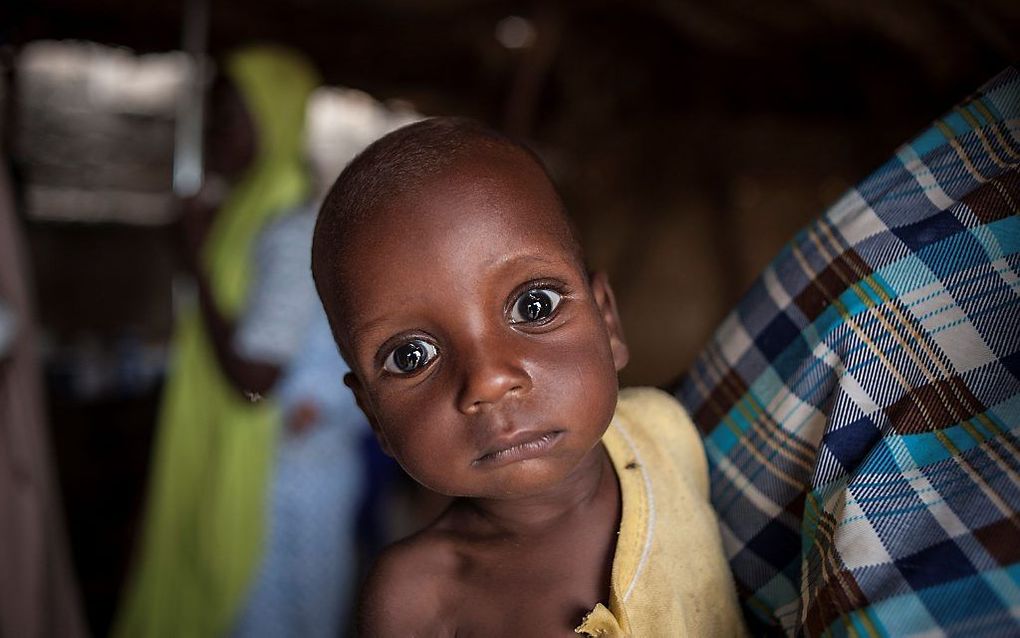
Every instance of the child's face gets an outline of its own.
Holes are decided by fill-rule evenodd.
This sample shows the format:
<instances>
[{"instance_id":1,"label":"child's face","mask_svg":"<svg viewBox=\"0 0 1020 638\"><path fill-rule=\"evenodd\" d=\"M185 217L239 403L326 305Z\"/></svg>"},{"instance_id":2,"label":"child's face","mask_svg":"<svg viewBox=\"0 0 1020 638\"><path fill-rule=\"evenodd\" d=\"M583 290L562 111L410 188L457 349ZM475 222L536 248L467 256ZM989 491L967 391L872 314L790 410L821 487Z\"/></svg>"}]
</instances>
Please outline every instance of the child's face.
<instances>
[{"instance_id":1,"label":"child's face","mask_svg":"<svg viewBox=\"0 0 1020 638\"><path fill-rule=\"evenodd\" d=\"M628 359L608 282L598 275L591 282L569 242L569 231L551 185L539 167L519 153L497 152L461 161L415 193L396 197L382 205L370 224L356 230L344 259L348 349L354 373L349 380L384 446L413 478L432 489L447 495L503 498L540 494L563 482L590 457L615 411L618 371Z\"/></svg>"}]
</instances>

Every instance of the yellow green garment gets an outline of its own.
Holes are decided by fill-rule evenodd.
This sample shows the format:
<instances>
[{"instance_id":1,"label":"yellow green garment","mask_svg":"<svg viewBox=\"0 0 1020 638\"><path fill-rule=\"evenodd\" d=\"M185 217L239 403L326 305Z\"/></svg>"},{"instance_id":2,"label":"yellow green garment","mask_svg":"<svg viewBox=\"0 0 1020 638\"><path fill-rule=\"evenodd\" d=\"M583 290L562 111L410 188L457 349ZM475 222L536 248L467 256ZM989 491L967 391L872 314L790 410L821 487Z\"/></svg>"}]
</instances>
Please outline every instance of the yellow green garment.
<instances>
[{"instance_id":1,"label":"yellow green garment","mask_svg":"<svg viewBox=\"0 0 1020 638\"><path fill-rule=\"evenodd\" d=\"M598 638L666 638L724 636L742 636L746 634L730 570L722 548L717 520L709 502L707 463L699 435L684 409L669 395L653 388L634 388L621 391L614 418L603 439L620 482L622 510L620 530L612 566L609 605L598 604L574 632Z\"/></svg>"},{"instance_id":2,"label":"yellow green garment","mask_svg":"<svg viewBox=\"0 0 1020 638\"><path fill-rule=\"evenodd\" d=\"M197 308L181 316L175 330L173 356L159 416L148 495L146 518L135 570L128 584L112 635L127 637L185 636L195 638L225 634L254 574L262 539L267 478L279 417L271 402L247 402L221 372ZM256 159L218 213L201 255L219 311L229 318L239 316L250 284L251 250L258 233L271 219L305 201L310 185L303 164L303 129L306 100L318 82L315 72L300 56L279 48L264 46L240 50L229 59L225 70L241 94L258 135Z\"/></svg>"}]
</instances>

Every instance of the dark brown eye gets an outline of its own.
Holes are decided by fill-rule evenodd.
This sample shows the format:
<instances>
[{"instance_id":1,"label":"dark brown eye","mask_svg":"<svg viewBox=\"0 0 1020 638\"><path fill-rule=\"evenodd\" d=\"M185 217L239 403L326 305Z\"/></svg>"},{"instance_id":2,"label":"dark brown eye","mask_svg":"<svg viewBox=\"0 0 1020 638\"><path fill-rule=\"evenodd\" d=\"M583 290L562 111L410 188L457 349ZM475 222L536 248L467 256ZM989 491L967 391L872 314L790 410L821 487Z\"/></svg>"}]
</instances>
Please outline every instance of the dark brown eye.
<instances>
[{"instance_id":1,"label":"dark brown eye","mask_svg":"<svg viewBox=\"0 0 1020 638\"><path fill-rule=\"evenodd\" d=\"M553 290L544 288L536 288L523 293L514 303L511 312L511 323L531 323L544 320L552 315L561 300L561 295Z\"/></svg>"},{"instance_id":2,"label":"dark brown eye","mask_svg":"<svg viewBox=\"0 0 1020 638\"><path fill-rule=\"evenodd\" d=\"M419 339L414 339L394 349L387 358L384 364L384 369L395 374L409 374L423 367L437 355L437 349L432 343Z\"/></svg>"}]
</instances>

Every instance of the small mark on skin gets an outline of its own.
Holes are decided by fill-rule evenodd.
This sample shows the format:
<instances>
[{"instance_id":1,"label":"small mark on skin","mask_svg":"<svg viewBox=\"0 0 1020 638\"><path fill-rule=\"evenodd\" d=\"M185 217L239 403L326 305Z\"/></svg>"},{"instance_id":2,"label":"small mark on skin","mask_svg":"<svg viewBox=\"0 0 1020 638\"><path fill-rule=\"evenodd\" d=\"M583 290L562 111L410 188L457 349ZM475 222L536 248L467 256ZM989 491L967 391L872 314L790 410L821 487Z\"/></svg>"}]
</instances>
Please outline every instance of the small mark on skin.
<instances>
[{"instance_id":1,"label":"small mark on skin","mask_svg":"<svg viewBox=\"0 0 1020 638\"><path fill-rule=\"evenodd\" d=\"M631 461L624 467L629 470L637 469L638 465L635 461Z\"/></svg>"}]
</instances>

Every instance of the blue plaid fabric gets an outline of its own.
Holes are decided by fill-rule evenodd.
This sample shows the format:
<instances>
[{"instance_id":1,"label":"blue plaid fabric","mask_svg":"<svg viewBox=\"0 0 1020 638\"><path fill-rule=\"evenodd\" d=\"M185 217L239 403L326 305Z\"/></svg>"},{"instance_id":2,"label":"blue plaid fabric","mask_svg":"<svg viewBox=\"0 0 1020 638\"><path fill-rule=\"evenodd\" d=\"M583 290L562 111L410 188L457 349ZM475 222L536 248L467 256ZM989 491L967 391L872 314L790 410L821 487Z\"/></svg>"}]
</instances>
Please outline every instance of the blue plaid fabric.
<instances>
[{"instance_id":1,"label":"blue plaid fabric","mask_svg":"<svg viewBox=\"0 0 1020 638\"><path fill-rule=\"evenodd\" d=\"M748 619L754 632L796 635L1020 635L1020 156L1020 72L1010 68L917 137L786 246L720 327L676 392L703 432L711 473L712 499L719 514L724 542Z\"/></svg>"}]
</instances>

